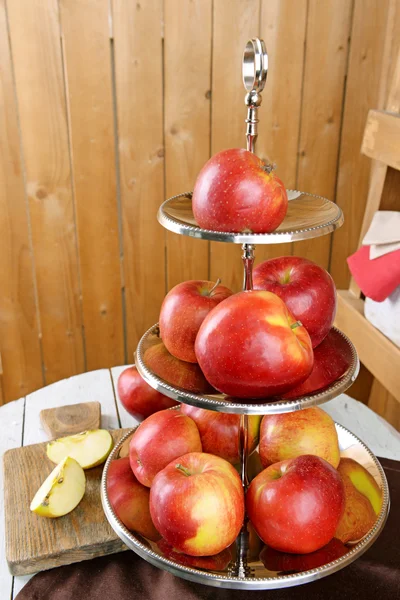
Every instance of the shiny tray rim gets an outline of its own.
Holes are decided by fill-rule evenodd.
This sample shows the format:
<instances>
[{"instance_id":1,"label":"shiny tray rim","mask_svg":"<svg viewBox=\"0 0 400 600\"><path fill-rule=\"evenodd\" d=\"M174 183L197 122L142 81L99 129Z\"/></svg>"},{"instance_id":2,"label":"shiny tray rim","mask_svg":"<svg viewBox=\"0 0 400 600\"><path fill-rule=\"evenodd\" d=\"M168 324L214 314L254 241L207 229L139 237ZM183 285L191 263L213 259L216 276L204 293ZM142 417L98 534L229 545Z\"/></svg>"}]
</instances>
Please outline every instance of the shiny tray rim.
<instances>
[{"instance_id":1,"label":"shiny tray rim","mask_svg":"<svg viewBox=\"0 0 400 600\"><path fill-rule=\"evenodd\" d=\"M278 589L300 585L320 579L336 572L347 566L363 554L374 542L380 534L386 522L389 513L390 503L389 489L385 473L379 461L365 443L354 434L342 425L335 423L339 437L341 431L351 435L356 443L359 443L368 454L379 472L382 482L383 501L380 513L374 525L369 532L344 556L320 567L299 573L282 575L270 578L244 577L237 577L226 575L220 575L181 565L159 555L145 545L131 532L123 524L114 513L108 498L106 484L109 465L117 454L123 444L138 426L134 427L122 437L118 444L114 447L107 460L103 471L101 483L101 501L107 519L112 528L119 537L128 547L149 563L174 575L190 581L216 587L232 589L262 590L269 589Z\"/></svg>"},{"instance_id":2,"label":"shiny tray rim","mask_svg":"<svg viewBox=\"0 0 400 600\"><path fill-rule=\"evenodd\" d=\"M157 330L159 324L155 324L145 332L139 342L135 355L135 364L140 374L150 386L167 396L179 402L210 410L232 414L258 415L284 413L322 404L336 397L347 390L357 377L360 366L359 359L355 347L349 338L337 328L333 327L345 340L349 344L352 354L352 362L347 372L340 378L328 387L312 395L290 400L277 400L273 402L250 404L220 400L216 400L212 395L192 393L171 385L153 373L145 364L143 347L148 337Z\"/></svg>"},{"instance_id":3,"label":"shiny tray rim","mask_svg":"<svg viewBox=\"0 0 400 600\"><path fill-rule=\"evenodd\" d=\"M160 224L169 231L182 235L205 240L241 244L274 244L312 239L331 233L340 227L344 221L343 210L335 203L322 196L296 190L287 190L288 192L304 194L311 197L322 199L336 207L337 211L337 216L323 224L291 231L277 231L270 233L246 233L223 232L200 228L200 227L187 224L182 221L175 219L166 213L163 209L172 201L181 198L192 198L192 192L186 192L170 197L161 204L157 214L157 218Z\"/></svg>"}]
</instances>

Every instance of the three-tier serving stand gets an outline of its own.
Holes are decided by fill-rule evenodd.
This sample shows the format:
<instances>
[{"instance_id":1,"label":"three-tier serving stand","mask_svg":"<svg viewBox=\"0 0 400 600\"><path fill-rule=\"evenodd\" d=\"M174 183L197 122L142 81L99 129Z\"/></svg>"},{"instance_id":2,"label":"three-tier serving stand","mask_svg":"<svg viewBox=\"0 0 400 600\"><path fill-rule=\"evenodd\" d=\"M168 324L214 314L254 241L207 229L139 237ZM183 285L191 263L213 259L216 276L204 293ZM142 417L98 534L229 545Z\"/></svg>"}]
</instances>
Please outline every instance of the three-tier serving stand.
<instances>
[{"instance_id":1,"label":"three-tier serving stand","mask_svg":"<svg viewBox=\"0 0 400 600\"><path fill-rule=\"evenodd\" d=\"M108 500L106 488L107 475L110 462L126 453L127 442L134 432L128 433L114 449L105 465L102 482L102 500L105 513L112 527L126 545L147 561L178 576L207 585L237 589L271 589L299 585L328 575L348 565L369 548L380 533L386 521L389 509L389 494L386 478L380 463L363 442L341 425L336 424L341 454L353 458L365 466L375 478L383 492L382 508L373 527L366 536L350 547L348 553L338 559L310 570L293 573L269 571L258 558L263 543L250 532L247 518L236 541L236 550L231 562L223 572L190 567L165 557L155 544L128 530L117 517ZM343 224L343 213L337 205L322 197L288 189L289 206L286 217L275 232L267 234L241 233L229 233L202 229L196 223L192 210L191 193L184 193L165 200L158 212L158 220L165 228L178 234L204 240L241 244L244 275L243 290L252 290L252 274L256 244L274 244L310 239L331 233ZM268 399L264 402L243 401L221 394L196 394L173 386L157 376L146 364L145 353L148 348L159 342L159 331L157 323L145 333L139 342L135 356L135 362L138 370L147 383L167 396L181 402L210 410L240 415L240 435L241 477L245 491L248 484L248 458L247 453L248 415L261 415L288 412L322 404L344 392L356 378L359 370L359 362L356 350L350 340L341 332L337 330L349 348L352 358L349 368L338 380L319 392L291 400ZM247 43L243 57L243 80L246 92L245 101L247 112L246 125L247 150L254 152L257 137L258 111L268 72L268 57L264 42L256 37Z\"/></svg>"}]
</instances>

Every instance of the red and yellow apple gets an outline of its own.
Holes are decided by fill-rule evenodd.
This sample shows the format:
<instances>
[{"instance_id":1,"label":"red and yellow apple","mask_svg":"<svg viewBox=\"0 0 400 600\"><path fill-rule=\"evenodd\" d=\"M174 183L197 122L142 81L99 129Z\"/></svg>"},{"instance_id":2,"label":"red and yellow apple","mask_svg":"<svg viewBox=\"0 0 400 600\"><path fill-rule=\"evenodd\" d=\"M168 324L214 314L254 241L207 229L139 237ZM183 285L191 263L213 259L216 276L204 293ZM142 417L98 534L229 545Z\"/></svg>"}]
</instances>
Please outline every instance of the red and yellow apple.
<instances>
[{"instance_id":1,"label":"red and yellow apple","mask_svg":"<svg viewBox=\"0 0 400 600\"><path fill-rule=\"evenodd\" d=\"M313 352L310 338L305 328L295 320L282 300L273 293L264 291L245 291L231 296L214 308L204 320L197 335L195 346L196 357L205 376L214 388L233 397L246 398L262 398L279 395L298 385L309 376L313 365Z\"/></svg>"},{"instance_id":2,"label":"red and yellow apple","mask_svg":"<svg viewBox=\"0 0 400 600\"><path fill-rule=\"evenodd\" d=\"M332 329L325 338L314 350L314 363L312 371L310 375L304 382L282 395L282 398L291 399L300 397L312 394L327 387L344 375L351 365L353 358L351 348L339 331Z\"/></svg>"},{"instance_id":3,"label":"red and yellow apple","mask_svg":"<svg viewBox=\"0 0 400 600\"><path fill-rule=\"evenodd\" d=\"M149 502L150 493L149 489L138 482L131 469L128 457L114 460L110 463L107 476L107 491L109 500L113 509L118 517L129 530L134 531L153 541L159 540L161 536L156 529L152 521L150 513Z\"/></svg>"},{"instance_id":4,"label":"red and yellow apple","mask_svg":"<svg viewBox=\"0 0 400 600\"><path fill-rule=\"evenodd\" d=\"M345 502L344 511L335 533L335 537L339 539L344 543L357 541L367 534L374 524L381 510L382 504L382 491L373 477L363 466L351 458L343 457L338 467L338 471L342 478L344 486Z\"/></svg>"},{"instance_id":5,"label":"red and yellow apple","mask_svg":"<svg viewBox=\"0 0 400 600\"><path fill-rule=\"evenodd\" d=\"M148 348L145 352L144 357L144 361L147 367L152 370L154 374L170 384L190 392L202 394L209 393L213 391L212 387L206 379L199 366L195 364L179 360L170 354L163 343L161 342Z\"/></svg>"},{"instance_id":6,"label":"red and yellow apple","mask_svg":"<svg viewBox=\"0 0 400 600\"><path fill-rule=\"evenodd\" d=\"M237 464L240 460L239 447L240 415L221 413L200 408L184 404L181 404L181 412L194 420L198 428L200 434L203 452L210 453L225 459L232 464ZM255 415L248 416L248 441L247 446L249 455L255 449L258 443L260 427L261 416Z\"/></svg>"},{"instance_id":7,"label":"red and yellow apple","mask_svg":"<svg viewBox=\"0 0 400 600\"><path fill-rule=\"evenodd\" d=\"M242 526L244 515L244 494L240 477L232 465L220 457L205 453L194 452L179 457L171 462L155 476L150 492L150 511L154 524L165 540L176 550L192 556L210 556L220 553L234 542Z\"/></svg>"},{"instance_id":8,"label":"red and yellow apple","mask_svg":"<svg viewBox=\"0 0 400 600\"><path fill-rule=\"evenodd\" d=\"M328 414L318 407L312 407L307 409L281 414L269 414L264 416L261 423L259 451L261 460L264 468L278 462L306 454L316 455L326 460L335 468L339 465L340 457L338 438L334 421Z\"/></svg>"},{"instance_id":9,"label":"red and yellow apple","mask_svg":"<svg viewBox=\"0 0 400 600\"><path fill-rule=\"evenodd\" d=\"M170 463L170 461L190 452L202 452L200 436L196 425L193 420L176 410L165 410L153 414L140 424L131 439L129 446L129 456L131 468L139 482L148 487L152 485L153 480L157 473Z\"/></svg>"},{"instance_id":10,"label":"red and yellow apple","mask_svg":"<svg viewBox=\"0 0 400 600\"><path fill-rule=\"evenodd\" d=\"M253 275L254 289L265 290L275 293L283 300L294 317L300 321L307 330L311 338L313 348L319 345L326 336L331 328L335 317L336 309L336 289L332 278L327 271L311 261L300 257L287 256L268 260L255 267Z\"/></svg>"},{"instance_id":11,"label":"red and yellow apple","mask_svg":"<svg viewBox=\"0 0 400 600\"><path fill-rule=\"evenodd\" d=\"M213 156L202 168L195 183L192 200L193 213L199 226L205 229L228 232L243 232L266 233L274 231L281 223L286 215L288 204L287 194L283 183L276 175L271 165L267 165L253 153L243 149L227 149Z\"/></svg>"},{"instance_id":12,"label":"red and yellow apple","mask_svg":"<svg viewBox=\"0 0 400 600\"><path fill-rule=\"evenodd\" d=\"M175 357L181 360L193 363L197 362L194 349L195 340L201 324L209 312L223 300L233 294L229 289L221 285L219 280L215 283L209 281L198 280L183 282L172 288L166 296L161 307L159 324L161 337L168 351Z\"/></svg>"},{"instance_id":13,"label":"red and yellow apple","mask_svg":"<svg viewBox=\"0 0 400 600\"><path fill-rule=\"evenodd\" d=\"M117 386L118 394L122 404L129 414L140 420L144 419L158 411L172 407L178 403L157 391L145 382L134 365L124 370L119 376Z\"/></svg>"},{"instance_id":14,"label":"red and yellow apple","mask_svg":"<svg viewBox=\"0 0 400 600\"><path fill-rule=\"evenodd\" d=\"M279 551L267 546L262 549L259 558L268 570L276 572L302 572L314 569L320 567L340 558L350 551L342 542L334 538L324 546L317 551L306 554L293 554Z\"/></svg>"},{"instance_id":15,"label":"red and yellow apple","mask_svg":"<svg viewBox=\"0 0 400 600\"><path fill-rule=\"evenodd\" d=\"M342 480L338 472L323 459L312 455L306 455L274 464L263 471L251 482L246 495L247 513L259 537L269 546L279 551L300 554L313 552L323 547L333 538L344 507L344 493Z\"/></svg>"},{"instance_id":16,"label":"red and yellow apple","mask_svg":"<svg viewBox=\"0 0 400 600\"><path fill-rule=\"evenodd\" d=\"M222 571L226 569L232 560L232 550L230 547L213 556L192 556L176 551L163 537L157 544L158 548L166 558L182 565L194 568L217 571Z\"/></svg>"}]
</instances>

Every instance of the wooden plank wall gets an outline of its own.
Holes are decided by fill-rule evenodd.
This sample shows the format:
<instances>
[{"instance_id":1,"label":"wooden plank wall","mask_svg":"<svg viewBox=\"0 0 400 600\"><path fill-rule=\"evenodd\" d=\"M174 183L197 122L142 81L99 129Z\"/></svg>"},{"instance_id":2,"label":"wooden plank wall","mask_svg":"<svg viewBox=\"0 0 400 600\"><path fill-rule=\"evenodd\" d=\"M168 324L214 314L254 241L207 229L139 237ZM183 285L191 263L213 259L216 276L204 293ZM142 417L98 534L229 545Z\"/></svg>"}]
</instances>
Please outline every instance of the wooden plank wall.
<instances>
[{"instance_id":1,"label":"wooden plank wall","mask_svg":"<svg viewBox=\"0 0 400 600\"><path fill-rule=\"evenodd\" d=\"M259 34L266 42L271 62L260 115L258 154L275 162L285 185L328 196L342 206L347 221L336 235L293 245L258 248L257 261L289 252L305 256L330 269L339 287L346 287L349 279L345 258L356 249L369 180L370 161L359 153L368 108L383 106L388 78L400 41L400 4L393 0L102 0L0 0L0 345L3 401L9 401L54 381L87 370L131 362L137 342L144 330L156 321L163 295L177 282L190 278L222 278L224 283L238 291L242 281L239 248L193 241L165 232L156 221L156 209L164 198L191 189L200 168L211 154L227 147L244 146L244 92L241 80L241 56L246 40ZM360 398L366 396L372 382L367 373L356 390Z\"/></svg>"}]
</instances>

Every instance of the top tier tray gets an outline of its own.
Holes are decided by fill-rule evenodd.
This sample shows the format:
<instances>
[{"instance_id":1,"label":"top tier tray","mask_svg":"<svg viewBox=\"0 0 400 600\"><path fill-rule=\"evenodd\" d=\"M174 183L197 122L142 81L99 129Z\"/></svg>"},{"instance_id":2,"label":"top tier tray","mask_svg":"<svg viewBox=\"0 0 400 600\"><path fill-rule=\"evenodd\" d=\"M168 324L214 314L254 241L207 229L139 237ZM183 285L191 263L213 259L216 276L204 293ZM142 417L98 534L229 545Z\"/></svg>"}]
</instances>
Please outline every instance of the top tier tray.
<instances>
[{"instance_id":1,"label":"top tier tray","mask_svg":"<svg viewBox=\"0 0 400 600\"><path fill-rule=\"evenodd\" d=\"M336 204L320 196L292 190L287 190L289 202L286 217L279 227L272 233L233 233L209 230L200 228L195 221L192 209L192 192L187 192L173 197L165 201L161 206L158 212L158 220L166 229L179 234L199 239L240 244L273 244L311 239L331 233L340 227L344 220L342 211Z\"/></svg>"}]
</instances>

